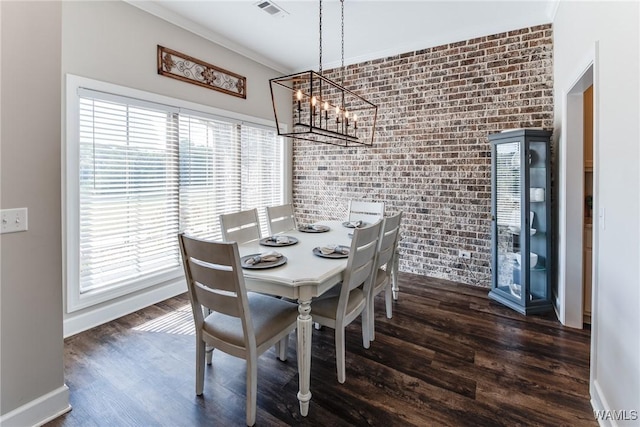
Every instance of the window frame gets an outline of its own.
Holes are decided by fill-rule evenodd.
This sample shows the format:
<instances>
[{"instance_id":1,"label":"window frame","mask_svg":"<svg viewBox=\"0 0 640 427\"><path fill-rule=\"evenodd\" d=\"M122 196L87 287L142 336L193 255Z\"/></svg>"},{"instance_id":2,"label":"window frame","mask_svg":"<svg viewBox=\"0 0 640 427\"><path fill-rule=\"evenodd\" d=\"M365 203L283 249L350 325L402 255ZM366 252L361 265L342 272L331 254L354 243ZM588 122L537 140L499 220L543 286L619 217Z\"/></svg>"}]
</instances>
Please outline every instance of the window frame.
<instances>
[{"instance_id":1,"label":"window frame","mask_svg":"<svg viewBox=\"0 0 640 427\"><path fill-rule=\"evenodd\" d=\"M70 313L113 300L142 290L185 281L182 266L158 274L83 293L80 292L80 178L79 174L80 156L80 105L81 91L88 90L135 99L142 105L149 103L166 106L168 110L179 110L188 114L192 112L221 120L276 130L275 122L196 103L75 75L66 74L66 123L64 127L62 166L63 252L63 276L66 293L66 312ZM282 160L283 199L289 203L291 199L291 142L284 137L283 141Z\"/></svg>"}]
</instances>

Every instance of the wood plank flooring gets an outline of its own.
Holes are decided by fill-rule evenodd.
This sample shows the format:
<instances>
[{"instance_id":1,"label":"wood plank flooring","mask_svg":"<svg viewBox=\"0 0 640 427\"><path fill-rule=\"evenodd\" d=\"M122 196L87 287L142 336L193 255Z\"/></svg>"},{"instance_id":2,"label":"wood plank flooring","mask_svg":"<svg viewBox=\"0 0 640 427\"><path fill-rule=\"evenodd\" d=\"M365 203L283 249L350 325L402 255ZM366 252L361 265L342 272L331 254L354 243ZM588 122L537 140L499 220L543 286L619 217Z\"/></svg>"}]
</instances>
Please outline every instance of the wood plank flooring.
<instances>
[{"instance_id":1,"label":"wood plank flooring","mask_svg":"<svg viewBox=\"0 0 640 427\"><path fill-rule=\"evenodd\" d=\"M362 348L360 322L349 325L347 335L347 381L340 385L336 379L333 329L313 330L313 348L311 382L312 398L308 417L300 417L296 395L298 388L295 333L291 335L287 362L280 362L272 349L259 359L257 426L518 426L596 426L588 395L590 332L562 327L553 314L525 317L488 299L486 289L400 273L400 299L394 303L393 319L385 318L383 296L376 300L376 338L369 349ZM188 297L181 295L65 340L65 380L70 389L71 411L46 426L216 426L245 425L245 362L220 352L214 352L213 365L206 368L204 396L195 396L195 343Z\"/></svg>"}]
</instances>

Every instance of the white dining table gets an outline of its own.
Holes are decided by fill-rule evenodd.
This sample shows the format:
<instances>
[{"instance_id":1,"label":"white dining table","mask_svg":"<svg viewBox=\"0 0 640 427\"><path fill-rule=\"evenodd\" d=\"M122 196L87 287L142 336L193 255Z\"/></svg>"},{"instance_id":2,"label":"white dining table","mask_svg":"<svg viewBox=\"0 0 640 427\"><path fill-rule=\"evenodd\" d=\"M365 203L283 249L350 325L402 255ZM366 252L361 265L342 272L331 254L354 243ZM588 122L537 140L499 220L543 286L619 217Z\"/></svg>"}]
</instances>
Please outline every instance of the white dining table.
<instances>
[{"instance_id":1,"label":"white dining table","mask_svg":"<svg viewBox=\"0 0 640 427\"><path fill-rule=\"evenodd\" d=\"M279 234L297 238L299 243L288 246L271 247L260 245L258 240L239 245L240 257L274 250L284 255L287 259L286 263L278 267L262 269L243 269L247 290L290 298L298 300L297 337L297 353L299 376L299 391L297 396L300 403L301 416L307 416L311 397L310 382L312 332L313 326L311 304L312 298L322 295L341 281L347 264L347 258L328 259L313 254L313 248L334 244L350 246L352 241L349 235L353 230L342 225L342 221L321 221L314 223L329 226L330 231L313 233L296 230L287 231Z\"/></svg>"}]
</instances>

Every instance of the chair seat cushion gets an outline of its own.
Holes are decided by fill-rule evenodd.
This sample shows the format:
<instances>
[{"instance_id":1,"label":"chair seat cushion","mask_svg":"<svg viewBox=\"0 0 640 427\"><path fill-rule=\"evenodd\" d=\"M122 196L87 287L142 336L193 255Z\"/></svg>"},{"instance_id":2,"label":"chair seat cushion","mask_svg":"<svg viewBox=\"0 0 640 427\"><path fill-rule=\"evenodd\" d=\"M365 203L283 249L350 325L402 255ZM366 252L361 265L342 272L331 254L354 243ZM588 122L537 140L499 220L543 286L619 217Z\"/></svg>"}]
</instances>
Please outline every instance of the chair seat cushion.
<instances>
[{"instance_id":1,"label":"chair seat cushion","mask_svg":"<svg viewBox=\"0 0 640 427\"><path fill-rule=\"evenodd\" d=\"M312 301L311 316L318 315L326 318L335 319L339 300L339 291L336 296L334 295L317 299ZM359 288L355 288L350 292L348 300L346 312L350 313L354 311L358 305L364 301L364 292ZM337 285L338 290L341 288ZM333 293L334 291L328 291Z\"/></svg>"},{"instance_id":2,"label":"chair seat cushion","mask_svg":"<svg viewBox=\"0 0 640 427\"><path fill-rule=\"evenodd\" d=\"M321 295L317 297L313 298L313 304L315 305L316 301L337 297L339 297L341 291L342 283L340 282Z\"/></svg>"},{"instance_id":3,"label":"chair seat cushion","mask_svg":"<svg viewBox=\"0 0 640 427\"><path fill-rule=\"evenodd\" d=\"M267 341L290 325L292 331L295 327L298 314L298 305L281 299L256 293L247 294L257 347ZM232 316L214 312L205 318L203 329L209 334L222 340L245 348L243 332L240 319Z\"/></svg>"}]
</instances>

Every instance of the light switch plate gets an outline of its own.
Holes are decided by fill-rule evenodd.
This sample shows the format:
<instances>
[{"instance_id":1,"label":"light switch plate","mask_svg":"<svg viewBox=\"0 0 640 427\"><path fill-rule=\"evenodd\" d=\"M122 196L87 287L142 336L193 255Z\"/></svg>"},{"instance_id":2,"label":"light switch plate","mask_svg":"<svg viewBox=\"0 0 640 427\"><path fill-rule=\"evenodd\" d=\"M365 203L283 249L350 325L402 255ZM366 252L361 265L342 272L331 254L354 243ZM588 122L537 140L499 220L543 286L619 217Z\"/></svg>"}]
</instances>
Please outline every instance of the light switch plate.
<instances>
[{"instance_id":1,"label":"light switch plate","mask_svg":"<svg viewBox=\"0 0 640 427\"><path fill-rule=\"evenodd\" d=\"M5 209L1 210L0 221L1 233L11 233L15 232L26 231L28 227L28 212L27 208L17 208L15 209Z\"/></svg>"}]
</instances>

